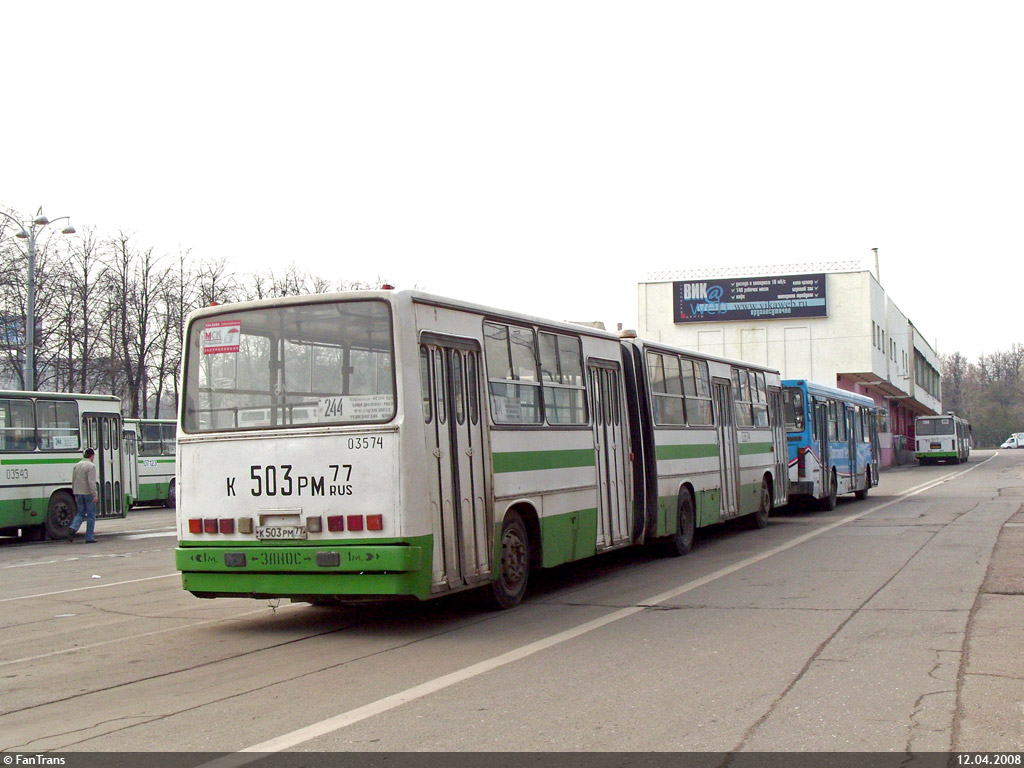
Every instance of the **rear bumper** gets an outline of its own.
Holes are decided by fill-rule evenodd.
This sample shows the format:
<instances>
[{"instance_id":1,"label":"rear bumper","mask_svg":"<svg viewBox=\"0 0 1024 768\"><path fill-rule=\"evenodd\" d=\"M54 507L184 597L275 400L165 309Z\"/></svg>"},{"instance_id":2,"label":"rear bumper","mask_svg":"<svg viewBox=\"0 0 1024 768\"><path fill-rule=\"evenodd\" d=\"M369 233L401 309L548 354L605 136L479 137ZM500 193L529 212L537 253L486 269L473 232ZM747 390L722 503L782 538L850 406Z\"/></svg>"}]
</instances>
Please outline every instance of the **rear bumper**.
<instances>
[{"instance_id":1,"label":"rear bumper","mask_svg":"<svg viewBox=\"0 0 1024 768\"><path fill-rule=\"evenodd\" d=\"M181 572L184 589L200 597L219 597L228 596L261 598L315 596L408 596L424 599L430 596L431 576L431 544L429 535L425 540L399 544L363 544L288 546L243 545L239 546L179 546L175 552L176 565Z\"/></svg>"}]
</instances>

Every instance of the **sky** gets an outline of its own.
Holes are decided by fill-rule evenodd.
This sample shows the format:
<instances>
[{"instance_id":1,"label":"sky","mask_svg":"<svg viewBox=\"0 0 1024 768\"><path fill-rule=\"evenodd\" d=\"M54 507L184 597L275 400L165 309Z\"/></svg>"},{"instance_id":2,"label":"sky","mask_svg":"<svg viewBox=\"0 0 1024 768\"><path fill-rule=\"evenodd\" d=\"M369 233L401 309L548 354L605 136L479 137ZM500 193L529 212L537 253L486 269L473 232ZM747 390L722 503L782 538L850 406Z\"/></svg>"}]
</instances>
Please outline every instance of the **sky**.
<instances>
[{"instance_id":1,"label":"sky","mask_svg":"<svg viewBox=\"0 0 1024 768\"><path fill-rule=\"evenodd\" d=\"M125 229L160 255L190 250L196 260L224 260L238 272L296 267L333 280L377 280L560 320L596 320L636 327L637 283L656 273L709 268L855 261L873 271L878 248L881 284L939 353L959 351L972 359L1024 341L1019 283L1024 273L1024 48L1019 41L1024 4L1017 2L655 2L427 2L6 2L0 65L6 87L6 117L0 125L0 207L30 215L38 208L109 235Z\"/></svg>"}]
</instances>

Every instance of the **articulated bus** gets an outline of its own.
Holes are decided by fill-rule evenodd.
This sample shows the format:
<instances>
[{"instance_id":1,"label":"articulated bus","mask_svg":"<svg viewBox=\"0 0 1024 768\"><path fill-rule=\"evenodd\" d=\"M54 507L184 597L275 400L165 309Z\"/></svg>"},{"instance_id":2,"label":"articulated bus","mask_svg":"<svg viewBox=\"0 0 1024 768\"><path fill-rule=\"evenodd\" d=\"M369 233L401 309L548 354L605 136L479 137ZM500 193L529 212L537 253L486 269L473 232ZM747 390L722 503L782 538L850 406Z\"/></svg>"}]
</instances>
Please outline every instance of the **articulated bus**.
<instances>
[{"instance_id":1,"label":"articulated bus","mask_svg":"<svg viewBox=\"0 0 1024 768\"><path fill-rule=\"evenodd\" d=\"M971 425L968 421L950 413L945 415L929 416L918 416L915 422L916 459L922 465L945 461L957 464L968 461L971 447L972 433Z\"/></svg>"},{"instance_id":2,"label":"articulated bus","mask_svg":"<svg viewBox=\"0 0 1024 768\"><path fill-rule=\"evenodd\" d=\"M124 479L129 470L123 457L120 400L112 396L31 392L0 392L0 535L15 535L20 531L26 539L65 538L77 509L71 487L72 470L88 446L95 450L100 490L97 517L124 517L130 501Z\"/></svg>"},{"instance_id":3,"label":"articulated bus","mask_svg":"<svg viewBox=\"0 0 1024 768\"><path fill-rule=\"evenodd\" d=\"M838 494L853 493L858 500L866 498L871 487L878 485L880 456L877 428L877 406L870 398L844 390L803 380L782 381L789 459L789 491L791 499L802 497L817 502L822 509L834 510Z\"/></svg>"},{"instance_id":4,"label":"articulated bus","mask_svg":"<svg viewBox=\"0 0 1024 768\"><path fill-rule=\"evenodd\" d=\"M134 481L133 504L161 504L166 507L174 507L176 502L176 480L175 476L176 444L176 420L144 419L124 419L125 430L134 436L136 477Z\"/></svg>"},{"instance_id":5,"label":"articulated bus","mask_svg":"<svg viewBox=\"0 0 1024 768\"><path fill-rule=\"evenodd\" d=\"M743 516L754 527L764 527L772 507L786 502L786 458L779 373L766 368L711 357L577 325L549 321L415 292L377 291L277 299L201 309L189 316L178 441L178 565L185 589L200 597L282 597L319 604L382 597L430 598L478 586L489 590L498 607L512 607L522 599L531 568L549 567L634 544L658 542L675 555L689 551L696 528Z\"/></svg>"}]
</instances>

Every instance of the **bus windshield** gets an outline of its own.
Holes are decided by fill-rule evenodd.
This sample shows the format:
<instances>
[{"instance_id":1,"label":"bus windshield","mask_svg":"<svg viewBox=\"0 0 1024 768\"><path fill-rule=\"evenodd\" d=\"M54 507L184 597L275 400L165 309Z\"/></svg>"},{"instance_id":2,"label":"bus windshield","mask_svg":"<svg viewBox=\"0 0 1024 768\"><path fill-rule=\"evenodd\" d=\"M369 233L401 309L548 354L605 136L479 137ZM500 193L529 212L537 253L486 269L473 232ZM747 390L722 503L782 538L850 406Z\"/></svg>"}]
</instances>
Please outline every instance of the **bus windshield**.
<instances>
[{"instance_id":1,"label":"bus windshield","mask_svg":"<svg viewBox=\"0 0 1024 768\"><path fill-rule=\"evenodd\" d=\"M945 418L922 419L917 422L916 431L918 436L945 435L950 435L954 434L954 422L952 418L944 417Z\"/></svg>"},{"instance_id":2,"label":"bus windshield","mask_svg":"<svg viewBox=\"0 0 1024 768\"><path fill-rule=\"evenodd\" d=\"M784 414L787 432L803 433L805 427L804 416L805 411L803 393L799 388L791 387L784 387L783 394Z\"/></svg>"},{"instance_id":3,"label":"bus windshield","mask_svg":"<svg viewBox=\"0 0 1024 768\"><path fill-rule=\"evenodd\" d=\"M391 316L388 304L378 300L355 300L331 303L316 303L227 312L195 320L189 328L184 393L183 429L187 432L200 432L338 424L386 423L396 415L394 358Z\"/></svg>"}]
</instances>

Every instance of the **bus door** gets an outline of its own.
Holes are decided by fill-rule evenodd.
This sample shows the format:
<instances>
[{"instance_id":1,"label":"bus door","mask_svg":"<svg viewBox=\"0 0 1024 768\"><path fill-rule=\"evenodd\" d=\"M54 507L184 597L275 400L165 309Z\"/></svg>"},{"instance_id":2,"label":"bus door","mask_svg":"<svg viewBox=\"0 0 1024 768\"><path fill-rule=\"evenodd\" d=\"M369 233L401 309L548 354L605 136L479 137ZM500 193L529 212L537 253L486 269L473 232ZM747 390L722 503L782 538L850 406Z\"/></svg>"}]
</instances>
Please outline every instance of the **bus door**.
<instances>
[{"instance_id":1,"label":"bus door","mask_svg":"<svg viewBox=\"0 0 1024 768\"><path fill-rule=\"evenodd\" d=\"M870 433L871 459L872 472L871 477L873 485L878 485L880 477L879 473L880 447L877 425L877 412L869 412L868 417L868 426Z\"/></svg>"},{"instance_id":2,"label":"bus door","mask_svg":"<svg viewBox=\"0 0 1024 768\"><path fill-rule=\"evenodd\" d=\"M84 413L83 420L86 447L92 447L96 453L94 460L98 470L99 502L97 506L97 517L120 517L125 515L125 499L123 481L124 476L122 442L122 427L120 415L108 413Z\"/></svg>"},{"instance_id":3,"label":"bus door","mask_svg":"<svg viewBox=\"0 0 1024 768\"><path fill-rule=\"evenodd\" d=\"M420 357L428 458L428 490L434 518L434 583L452 587L483 581L490 577L491 525L487 508L485 427L481 406L482 390L479 346L474 340L446 339L442 342L422 344Z\"/></svg>"},{"instance_id":4,"label":"bus door","mask_svg":"<svg viewBox=\"0 0 1024 768\"><path fill-rule=\"evenodd\" d=\"M133 504L138 499L139 493L138 464L138 448L135 431L126 425L122 432L122 451L124 466L124 485L125 493L129 498L129 504Z\"/></svg>"},{"instance_id":5,"label":"bus door","mask_svg":"<svg viewBox=\"0 0 1024 768\"><path fill-rule=\"evenodd\" d=\"M774 493L773 506L784 506L788 501L788 479L789 475L788 458L788 447L781 391L769 389L768 394L770 416L772 427L773 450L775 454L774 483Z\"/></svg>"},{"instance_id":6,"label":"bus door","mask_svg":"<svg viewBox=\"0 0 1024 768\"><path fill-rule=\"evenodd\" d=\"M815 406L818 423L818 445L820 466L818 471L820 476L815 480L815 496L820 493L820 497L828 496L830 479L831 456L829 408L828 401L815 399Z\"/></svg>"},{"instance_id":7,"label":"bus door","mask_svg":"<svg viewBox=\"0 0 1024 768\"><path fill-rule=\"evenodd\" d=\"M844 417L846 421L847 448L849 455L850 491L856 490L861 487L861 480L865 468L858 452L858 447L860 431L857 427L859 420L859 410L852 406L844 406Z\"/></svg>"},{"instance_id":8,"label":"bus door","mask_svg":"<svg viewBox=\"0 0 1024 768\"><path fill-rule=\"evenodd\" d=\"M596 546L598 550L629 542L631 534L628 518L628 501L629 497L627 455L626 419L624 411L622 379L618 364L592 361L588 364L588 384L593 411L592 417L597 475L597 533Z\"/></svg>"},{"instance_id":9,"label":"bus door","mask_svg":"<svg viewBox=\"0 0 1024 768\"><path fill-rule=\"evenodd\" d=\"M722 519L738 515L739 483L739 465L733 395L731 381L724 379L715 378L712 384L714 396L713 401L714 414L718 435L722 495L721 510Z\"/></svg>"}]
</instances>

